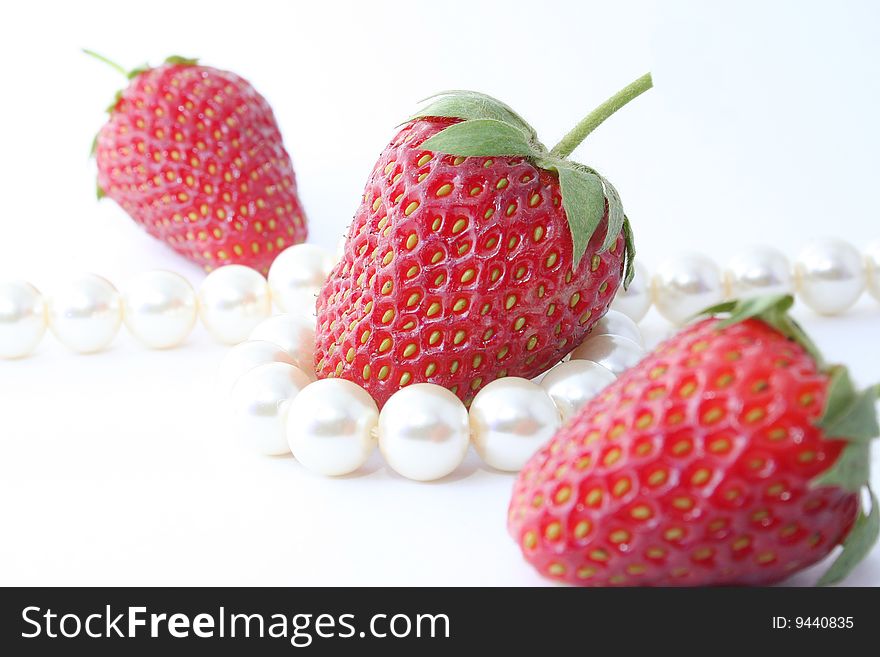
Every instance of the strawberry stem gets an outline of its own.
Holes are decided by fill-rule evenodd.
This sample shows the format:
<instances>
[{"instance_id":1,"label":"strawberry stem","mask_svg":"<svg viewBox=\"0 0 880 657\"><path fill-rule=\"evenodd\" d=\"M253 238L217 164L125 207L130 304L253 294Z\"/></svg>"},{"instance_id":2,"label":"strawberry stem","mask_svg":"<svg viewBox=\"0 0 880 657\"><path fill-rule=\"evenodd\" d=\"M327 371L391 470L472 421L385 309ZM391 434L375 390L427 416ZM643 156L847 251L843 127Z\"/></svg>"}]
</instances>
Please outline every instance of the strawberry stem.
<instances>
[{"instance_id":1,"label":"strawberry stem","mask_svg":"<svg viewBox=\"0 0 880 657\"><path fill-rule=\"evenodd\" d=\"M552 155L563 158L571 154L583 140L603 122L618 110L653 86L651 74L647 73L624 88L595 109L575 126L551 151Z\"/></svg>"},{"instance_id":2,"label":"strawberry stem","mask_svg":"<svg viewBox=\"0 0 880 657\"><path fill-rule=\"evenodd\" d=\"M106 57L88 49L83 48L82 52L108 65L126 77L129 77L129 71L120 65Z\"/></svg>"}]
</instances>

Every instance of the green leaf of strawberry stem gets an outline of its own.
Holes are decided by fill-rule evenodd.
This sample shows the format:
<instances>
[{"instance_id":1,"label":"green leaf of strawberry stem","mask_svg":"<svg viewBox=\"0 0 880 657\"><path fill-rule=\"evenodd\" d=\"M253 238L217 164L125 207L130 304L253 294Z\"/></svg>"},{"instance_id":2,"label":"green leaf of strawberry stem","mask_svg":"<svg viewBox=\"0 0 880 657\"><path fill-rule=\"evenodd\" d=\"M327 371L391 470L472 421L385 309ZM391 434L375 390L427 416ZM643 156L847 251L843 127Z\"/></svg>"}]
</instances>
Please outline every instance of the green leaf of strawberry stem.
<instances>
[{"instance_id":1,"label":"green leaf of strawberry stem","mask_svg":"<svg viewBox=\"0 0 880 657\"><path fill-rule=\"evenodd\" d=\"M466 120L481 119L492 119L504 122L521 130L530 142L537 142L537 135L534 129L523 118L507 105L501 101L490 96L478 92L462 90L442 92L426 99L421 102L433 101L407 120L424 117L439 117L458 118Z\"/></svg>"},{"instance_id":2,"label":"green leaf of strawberry stem","mask_svg":"<svg viewBox=\"0 0 880 657\"><path fill-rule=\"evenodd\" d=\"M133 69L127 70L119 64L100 54L88 49L83 48L82 52L110 66L122 74L130 80L152 69L148 64L144 64ZM188 65L195 65L199 62L197 58L188 58L176 55L172 55L165 59L165 64ZM113 101L106 109L107 114L114 112L122 96L122 90L118 90L115 95ZM97 144L97 134L91 145L90 157L95 155ZM99 189L98 199L102 198L104 194L102 190Z\"/></svg>"},{"instance_id":3,"label":"green leaf of strawberry stem","mask_svg":"<svg viewBox=\"0 0 880 657\"><path fill-rule=\"evenodd\" d=\"M144 73L150 70L152 68L146 63L134 68L130 70L127 75L128 79L131 80Z\"/></svg>"},{"instance_id":4,"label":"green leaf of strawberry stem","mask_svg":"<svg viewBox=\"0 0 880 657\"><path fill-rule=\"evenodd\" d=\"M105 113L111 114L116 108L122 98L122 94L123 94L122 90L118 90L114 95L112 102L105 108Z\"/></svg>"},{"instance_id":5,"label":"green leaf of strawberry stem","mask_svg":"<svg viewBox=\"0 0 880 657\"><path fill-rule=\"evenodd\" d=\"M634 267L636 251L633 232L628 218L624 214L624 223L623 228L625 243L625 249L626 261L623 285L624 290L628 289L635 275L635 267Z\"/></svg>"},{"instance_id":6,"label":"green leaf of strawberry stem","mask_svg":"<svg viewBox=\"0 0 880 657\"><path fill-rule=\"evenodd\" d=\"M605 238L599 252L604 252L611 248L616 242L623 228L625 216L623 210L623 206L616 188L606 179L600 176L604 190L604 195L607 200L608 206L608 226Z\"/></svg>"},{"instance_id":7,"label":"green leaf of strawberry stem","mask_svg":"<svg viewBox=\"0 0 880 657\"><path fill-rule=\"evenodd\" d=\"M185 65L190 66L198 64L199 58L190 58L182 56L176 55L172 55L167 57L164 61L165 64L180 65Z\"/></svg>"},{"instance_id":8,"label":"green leaf of strawberry stem","mask_svg":"<svg viewBox=\"0 0 880 657\"><path fill-rule=\"evenodd\" d=\"M830 487L836 487L852 493L857 493L868 483L870 475L870 452L868 443L853 443L848 444L840 453L835 463L822 473L813 478L809 483L811 488Z\"/></svg>"},{"instance_id":9,"label":"green leaf of strawberry stem","mask_svg":"<svg viewBox=\"0 0 880 657\"><path fill-rule=\"evenodd\" d=\"M452 125L431 137L422 144L423 149L463 156L533 156L537 155L522 131L507 123L494 119L475 119Z\"/></svg>"},{"instance_id":10,"label":"green leaf of strawberry stem","mask_svg":"<svg viewBox=\"0 0 880 657\"><path fill-rule=\"evenodd\" d=\"M832 367L832 376L825 408L818 425L823 428L826 435L834 437L844 437L851 441L867 442L880 434L875 406L877 399L877 389L875 385L860 392L855 387L846 368L838 365Z\"/></svg>"},{"instance_id":11,"label":"green leaf of strawberry stem","mask_svg":"<svg viewBox=\"0 0 880 657\"><path fill-rule=\"evenodd\" d=\"M589 241L605 214L606 202L603 190L603 180L597 175L589 171L582 170L573 163L561 161L555 165L558 172L562 202L571 231L573 247L573 268L576 269L587 248Z\"/></svg>"},{"instance_id":12,"label":"green leaf of strawberry stem","mask_svg":"<svg viewBox=\"0 0 880 657\"><path fill-rule=\"evenodd\" d=\"M537 166L558 173L563 205L571 232L573 248L572 259L574 267L578 265L593 234L607 210L608 226L600 251L609 250L624 231L626 267L623 284L627 287L634 274L633 259L635 252L631 227L624 213L620 197L613 185L589 167L567 160L566 156L595 128L617 110L652 86L651 74L646 74L616 94L586 117L549 154L538 140L534 129L507 105L487 95L469 91L455 91L443 92L427 100L434 100L410 119L436 116L460 118L463 122L449 126L423 143L425 149L457 156L526 156Z\"/></svg>"},{"instance_id":13,"label":"green leaf of strawberry stem","mask_svg":"<svg viewBox=\"0 0 880 657\"><path fill-rule=\"evenodd\" d=\"M831 379L822 416L816 423L823 431L826 439L849 441L840 454L834 464L810 482L812 487L833 486L852 492L857 492L870 481L870 441L880 434L876 413L877 387L873 386L861 391L856 389L846 367L836 364L830 368Z\"/></svg>"},{"instance_id":14,"label":"green leaf of strawberry stem","mask_svg":"<svg viewBox=\"0 0 880 657\"><path fill-rule=\"evenodd\" d=\"M794 297L788 294L767 295L739 300L732 300L723 302L710 307L696 314L695 317L706 315L716 315L722 313L730 313L717 327L722 329L750 318L759 318L784 335L798 342L814 359L820 367L824 366L824 359L816 346L799 325L787 312L794 305Z\"/></svg>"},{"instance_id":15,"label":"green leaf of strawberry stem","mask_svg":"<svg viewBox=\"0 0 880 657\"><path fill-rule=\"evenodd\" d=\"M842 551L818 582L819 586L831 585L841 581L867 556L880 534L880 505L874 492L869 487L868 491L871 502L870 514L866 516L863 509L860 509L859 514L852 528L844 542Z\"/></svg>"}]
</instances>

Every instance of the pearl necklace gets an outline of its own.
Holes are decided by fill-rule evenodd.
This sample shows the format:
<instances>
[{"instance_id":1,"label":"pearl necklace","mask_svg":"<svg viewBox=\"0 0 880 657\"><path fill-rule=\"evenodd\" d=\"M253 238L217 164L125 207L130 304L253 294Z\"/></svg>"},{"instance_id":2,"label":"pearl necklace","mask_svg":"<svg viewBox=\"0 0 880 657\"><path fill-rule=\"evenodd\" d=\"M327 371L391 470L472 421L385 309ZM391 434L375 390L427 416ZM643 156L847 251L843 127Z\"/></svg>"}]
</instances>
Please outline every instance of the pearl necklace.
<instances>
[{"instance_id":1,"label":"pearl necklace","mask_svg":"<svg viewBox=\"0 0 880 657\"><path fill-rule=\"evenodd\" d=\"M122 323L148 348L165 349L180 345L190 333L199 315L211 335L221 342L233 345L252 338L252 329L271 314L272 302L282 311L302 313L313 322L315 295L336 261L328 251L309 243L290 247L277 257L266 279L253 270L236 265L222 267L209 274L197 291L181 276L165 271L147 271L127 282L120 291L104 278L89 273L67 280L45 297L31 284L23 281L0 282L0 358L21 358L33 353L48 327L61 342L81 354L104 350L114 339ZM619 291L611 307L639 322L653 305L668 320L678 326L699 310L728 297L793 292L815 312L828 315L840 314L852 306L866 288L880 301L880 240L868 246L863 257L854 247L837 239L810 242L791 266L785 256L775 248L759 247L735 255L723 270L707 257L690 253L662 262L652 278L640 260L635 263L635 276L628 289Z\"/></svg>"},{"instance_id":2,"label":"pearl necklace","mask_svg":"<svg viewBox=\"0 0 880 657\"><path fill-rule=\"evenodd\" d=\"M380 411L368 392L353 382L337 378L315 380L308 349L313 345L314 332L291 314L274 316L254 329L261 339L244 342L232 348L219 366L216 395L223 400L235 431L241 441L265 455L293 454L302 465L320 474L333 476L351 473L364 464L377 445L389 466L404 477L424 481L439 479L453 472L463 460L471 442L485 463L502 471L518 471L539 446L548 440L568 417L644 355L641 332L635 322L613 309L597 322L587 339L571 355L571 360L561 362L533 381L509 376L489 383L475 396L468 411L460 399L444 387L426 382L407 386L392 395Z\"/></svg>"},{"instance_id":3,"label":"pearl necklace","mask_svg":"<svg viewBox=\"0 0 880 657\"><path fill-rule=\"evenodd\" d=\"M758 294L796 293L799 299L815 312L824 315L839 315L853 306L867 287L872 296L880 302L880 241L869 244L863 257L855 247L841 240L827 239L813 241L806 245L791 266L786 256L775 248L757 247L736 254L723 270L711 260L699 254L688 254L663 261L652 278L638 259L635 263L635 276L628 289L619 291L612 306L638 322L643 318L653 304L661 315L673 324L681 325L697 312L726 298L741 298Z\"/></svg>"},{"instance_id":4,"label":"pearl necklace","mask_svg":"<svg viewBox=\"0 0 880 657\"><path fill-rule=\"evenodd\" d=\"M34 352L49 327L59 341L77 353L96 353L108 347L124 323L133 336L148 348L166 349L178 346L187 338L199 316L210 335L223 344L236 344L259 337L250 335L256 326L271 315L273 301L279 309L297 311L314 323L314 303L317 293L333 266L335 259L325 250L310 243L288 248L278 256L269 271L268 280L255 270L239 265L225 266L210 272L196 292L192 285L178 274L160 270L144 272L128 281L119 290L108 280L94 274L83 274L64 281L44 297L31 283L18 280L0 282L0 359L24 358Z\"/></svg>"},{"instance_id":5,"label":"pearl necklace","mask_svg":"<svg viewBox=\"0 0 880 657\"><path fill-rule=\"evenodd\" d=\"M260 333L267 341L236 346L221 366L222 395L228 389L229 408L239 437L266 454L292 453L307 469L329 476L348 474L363 466L377 445L387 464L400 475L419 481L437 480L452 473L463 460L470 443L488 466L505 471L518 471L539 446L547 441L570 416L645 355L642 337L634 318L642 319L652 300L666 318L678 324L730 293L742 295L790 291L794 282L808 306L825 313L841 312L854 303L865 287L865 273L869 273L871 291L880 299L878 248L868 252L866 268L856 250L843 242L832 241L812 243L798 258L793 273L783 255L772 249L757 249L734 257L723 276L715 264L701 256L690 255L663 264L652 281L650 298L645 287L620 292L613 308L595 326L585 341L572 352L569 361L561 362L533 382L513 376L493 381L479 391L468 410L449 390L427 382L408 386L393 394L381 411L363 387L342 379L312 380L313 373L302 366L302 359L268 363L279 354L274 349L297 330L290 317L273 318ZM642 268L641 281L649 278Z\"/></svg>"},{"instance_id":6,"label":"pearl necklace","mask_svg":"<svg viewBox=\"0 0 880 657\"><path fill-rule=\"evenodd\" d=\"M651 279L640 262L632 286L619 292L610 310L569 358L533 381L509 376L486 385L474 399L469 410L449 390L426 382L403 388L390 398L381 412L366 390L342 378L317 381L312 366L314 342L314 297L334 264L331 254L313 245L296 245L278 256L266 280L255 270L236 265L219 268L208 275L197 292L184 278L167 271L146 272L128 282L120 293L108 280L89 274L68 281L45 299L32 285L19 281L0 284L0 358L22 357L31 353L49 326L59 340L77 352L92 353L110 344L123 321L134 336L151 349L178 346L193 328L197 315L217 341L235 345L221 363L217 384L238 434L255 449L266 454L292 453L305 467L325 475L343 475L358 469L378 446L389 466L404 477L424 481L442 478L457 469L471 442L485 463L499 470L516 471L571 415L645 354L637 323L653 304L671 323L682 324L695 312L726 297L797 290L799 296L813 311L836 315L853 305L866 287L880 300L880 244L869 247L864 259L853 246L832 239L808 245L792 266L776 249L755 249L732 258L724 272L708 258L692 254L664 262ZM287 313L270 317L273 302Z\"/></svg>"}]
</instances>

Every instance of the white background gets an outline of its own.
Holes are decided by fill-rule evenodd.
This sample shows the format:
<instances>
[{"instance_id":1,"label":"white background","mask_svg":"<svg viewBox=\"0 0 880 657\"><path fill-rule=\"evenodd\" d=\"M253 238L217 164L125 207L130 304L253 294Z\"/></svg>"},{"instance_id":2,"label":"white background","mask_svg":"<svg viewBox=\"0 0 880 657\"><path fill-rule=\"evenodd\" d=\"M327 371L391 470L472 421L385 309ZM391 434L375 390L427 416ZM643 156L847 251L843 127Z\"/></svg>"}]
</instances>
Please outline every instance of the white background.
<instances>
[{"instance_id":1,"label":"white background","mask_svg":"<svg viewBox=\"0 0 880 657\"><path fill-rule=\"evenodd\" d=\"M550 145L597 103L649 69L657 87L601 127L575 155L613 179L635 228L640 255L649 267L680 250L700 250L723 262L733 249L753 243L775 244L793 256L807 238L836 234L859 245L880 237L877 103L880 97L880 10L870 2L742 2L734 3L564 2L189 2L5 2L0 9L0 277L27 278L45 290L74 271L90 270L120 282L133 273L159 267L180 271L197 284L203 274L145 235L110 201L94 201L94 170L87 151L121 76L77 51L89 46L131 67L172 54L194 56L249 78L272 103L297 171L313 241L332 248L352 215L375 157L420 98L447 88L475 88L503 98L529 119ZM415 484L388 472L377 457L360 474L335 481L312 476L289 458L259 458L239 449L227 434L212 389L213 373L225 350L198 327L184 348L149 353L123 334L110 351L94 356L73 356L47 337L36 356L19 362L0 362L0 584L289 584L541 584L505 533L505 513L512 477L484 469L472 454L456 475L435 484ZM849 362L862 384L880 379L880 306L866 299L844 319L822 320L801 309L803 319L829 357ZM880 585L880 552L876 550L847 583ZM655 339L667 328L652 312L645 325ZM814 582L816 572L800 575L793 583Z\"/></svg>"}]
</instances>

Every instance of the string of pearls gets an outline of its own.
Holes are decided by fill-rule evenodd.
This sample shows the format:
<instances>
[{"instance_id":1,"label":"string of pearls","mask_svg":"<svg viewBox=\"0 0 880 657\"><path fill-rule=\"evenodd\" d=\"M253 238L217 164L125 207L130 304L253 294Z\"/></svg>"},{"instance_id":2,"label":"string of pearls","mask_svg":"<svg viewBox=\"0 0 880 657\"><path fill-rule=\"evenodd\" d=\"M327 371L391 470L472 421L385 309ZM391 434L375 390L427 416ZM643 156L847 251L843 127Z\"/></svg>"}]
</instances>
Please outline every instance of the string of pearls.
<instances>
[{"instance_id":1,"label":"string of pearls","mask_svg":"<svg viewBox=\"0 0 880 657\"><path fill-rule=\"evenodd\" d=\"M645 354L637 323L653 304L670 321L681 324L695 312L730 295L739 296L796 290L802 300L819 313L836 314L852 306L866 287L880 300L880 243L869 247L863 257L854 247L836 239L809 244L791 267L783 254L771 248L752 249L733 258L724 271L706 257L691 254L662 263L651 279L640 263L630 289L618 293L612 308L571 356L534 381L509 377L488 384L474 399L469 410L448 390L429 383L405 387L390 398L380 413L367 391L341 378L317 381L313 368L315 295L333 266L334 257L315 245L294 245L279 255L266 278L246 267L231 265L210 272L197 291L183 278L168 271L149 271L127 282L120 291L104 278L90 274L67 280L46 297L27 282L0 283L0 358L18 358L32 353L48 327L60 341L81 354L99 351L109 346L123 323L146 347L164 349L180 345L199 318L216 340L234 345L221 364L216 385L240 437L264 454L292 453L305 467L326 475L350 474L365 462L377 445L389 466L403 476L418 480L438 479L456 470L471 444L489 466L514 472L579 408ZM284 314L271 316L273 302Z\"/></svg>"},{"instance_id":2,"label":"string of pearls","mask_svg":"<svg viewBox=\"0 0 880 657\"><path fill-rule=\"evenodd\" d=\"M313 321L303 326L297 314L277 316L256 327L250 340L232 349L221 366L219 381L239 437L266 455L291 453L307 468L324 475L343 475L359 469L378 445L387 464L400 475L420 481L439 479L453 472L463 460L470 444L487 464L499 470L516 471L578 409L645 354L638 322L654 302L662 315L674 323L682 323L698 311L730 295L745 296L796 290L805 303L820 313L839 313L854 304L866 286L880 300L880 248L870 247L864 259L855 248L842 242L829 240L810 244L791 267L783 254L771 248L752 249L733 258L724 271L704 256L688 255L662 264L648 286L648 274L641 265L629 290L620 292L612 308L566 362L559 363L534 382L512 376L497 380L484 387L473 400L469 410L448 390L426 382L402 388L388 400L381 411L363 388L342 379L315 380L310 352L314 343Z\"/></svg>"},{"instance_id":3,"label":"string of pearls","mask_svg":"<svg viewBox=\"0 0 880 657\"><path fill-rule=\"evenodd\" d=\"M486 464L503 471L518 471L533 453L555 433L562 423L620 374L643 358L644 350L639 327L624 314L611 310L598 322L586 340L570 355L572 359L558 364L534 381L509 376L487 384L473 399L469 411L457 397L442 386L426 383L410 385L393 394L380 411L368 392L352 382L337 378L317 380L311 366L315 329L297 312L273 316L255 327L248 340L232 348L221 362L217 379L217 393L240 440L266 456L291 453L303 466L322 475L337 476L358 470L378 447L387 464L401 476L420 481L436 480L453 472L461 464L471 444Z\"/></svg>"},{"instance_id":4,"label":"string of pearls","mask_svg":"<svg viewBox=\"0 0 880 657\"><path fill-rule=\"evenodd\" d=\"M256 325L271 315L273 300L278 309L299 311L314 323L314 303L317 293L333 266L334 258L329 252L315 245L302 244L288 248L277 257L269 271L268 280L255 270L239 265L224 266L210 273L196 291L190 283L178 274L162 270L144 272L127 281L119 290L108 280L95 274L83 274L64 281L45 296L30 283L18 280L0 282L0 358L9 359L26 357L36 349L48 328L60 342L78 353L94 353L106 349L115 338L122 324L147 348L168 349L180 345L193 329L198 317L213 337L224 344L237 344L247 339Z\"/></svg>"},{"instance_id":5,"label":"string of pearls","mask_svg":"<svg viewBox=\"0 0 880 657\"><path fill-rule=\"evenodd\" d=\"M234 345L248 338L253 327L271 314L273 304L282 311L302 312L310 322L314 319L314 298L336 259L319 246L304 244L288 248L277 257L266 279L254 270L236 265L222 267L209 274L197 291L183 277L168 271L147 271L131 279L119 290L105 278L89 273L66 280L45 297L26 281L0 281L0 359L22 358L33 353L48 328L63 344L80 353L95 353L108 347L124 323L133 336L150 349L168 349L182 344L199 318L217 341ZM627 290L619 290L612 307L639 322L654 304L660 314L674 324L681 324L694 313L727 297L743 297L759 294L795 292L805 304L820 314L840 314L852 306L866 289L880 301L880 241L867 246L864 254L841 240L825 240L809 243L791 266L784 254L773 248L757 247L734 256L723 270L707 257L690 253L662 262L652 278L640 261L636 263L636 276Z\"/></svg>"},{"instance_id":6,"label":"string of pearls","mask_svg":"<svg viewBox=\"0 0 880 657\"><path fill-rule=\"evenodd\" d=\"M65 281L45 297L28 281L0 281L0 358L22 358L33 353L48 328L63 343L79 353L94 353L109 347L123 322L134 337L150 349L168 349L180 345L192 330L199 315L211 335L224 344L236 344L248 338L253 327L271 314L273 304L282 311L299 312L314 322L314 299L336 260L329 252L312 244L300 244L282 251L269 271L268 280L249 268L231 264L211 272L197 291L183 277L168 271L147 271L131 279L119 291L105 278L87 273ZM852 306L866 289L880 301L880 241L868 246L863 255L853 246L840 240L825 240L809 243L791 265L785 255L773 248L759 247L735 255L723 269L704 256L689 253L663 262L652 277L640 262L636 262L636 275L628 290L620 290L611 307L639 322L654 304L660 314L674 324L682 324L694 313L725 298L786 292L795 293L806 305L822 315L840 314Z\"/></svg>"},{"instance_id":7,"label":"string of pearls","mask_svg":"<svg viewBox=\"0 0 880 657\"><path fill-rule=\"evenodd\" d=\"M697 312L726 298L741 298L762 294L793 293L814 312L825 315L841 314L854 305L866 288L880 302L880 241L869 244L863 255L853 246L837 238L812 241L804 247L792 265L783 253L771 247L756 247L736 254L723 269L710 259L700 254L686 254L664 261L651 277L640 261L636 261L636 275L628 289L619 291L612 306L637 322L643 318L653 304L661 315L673 324L680 325Z\"/></svg>"}]
</instances>

